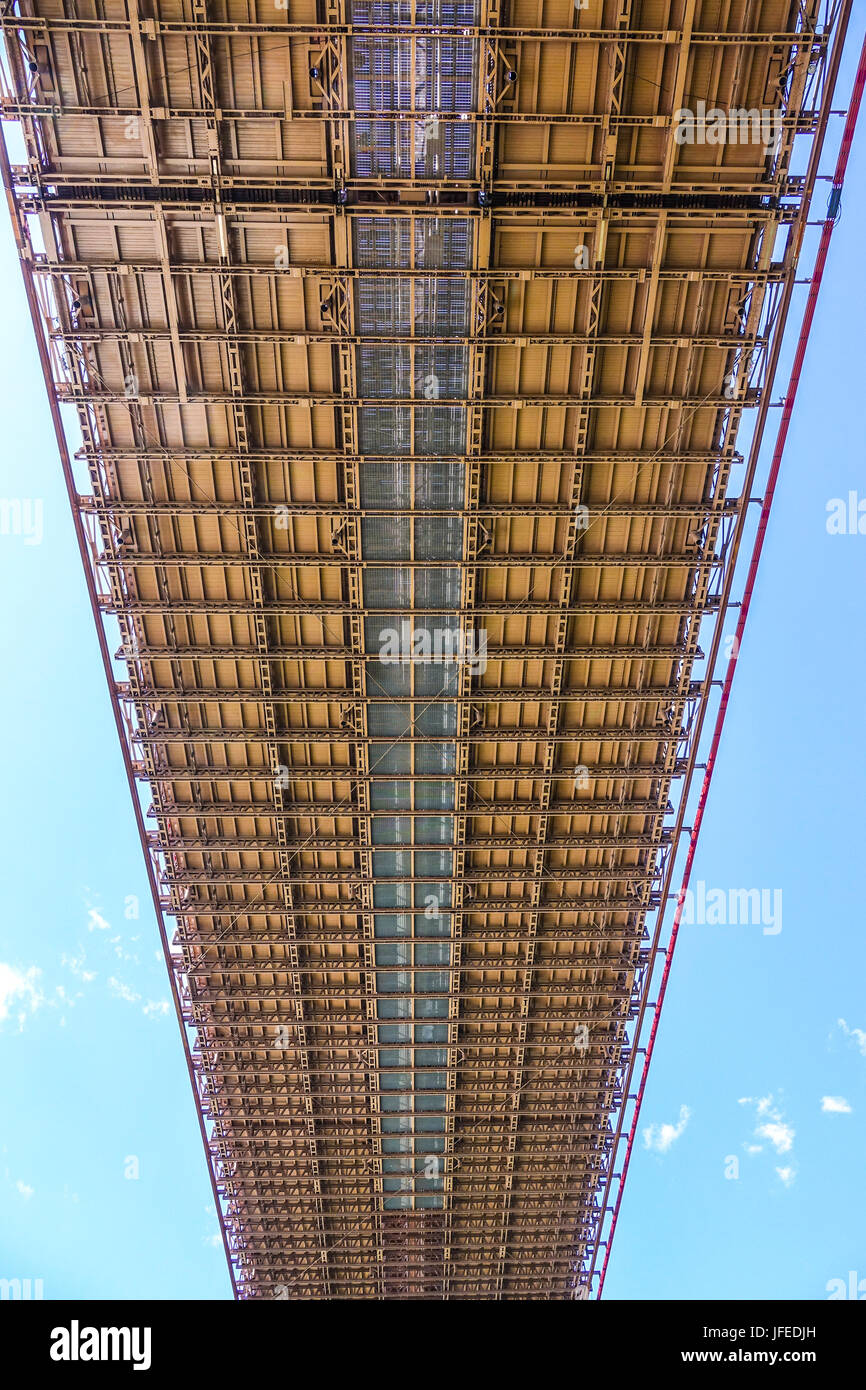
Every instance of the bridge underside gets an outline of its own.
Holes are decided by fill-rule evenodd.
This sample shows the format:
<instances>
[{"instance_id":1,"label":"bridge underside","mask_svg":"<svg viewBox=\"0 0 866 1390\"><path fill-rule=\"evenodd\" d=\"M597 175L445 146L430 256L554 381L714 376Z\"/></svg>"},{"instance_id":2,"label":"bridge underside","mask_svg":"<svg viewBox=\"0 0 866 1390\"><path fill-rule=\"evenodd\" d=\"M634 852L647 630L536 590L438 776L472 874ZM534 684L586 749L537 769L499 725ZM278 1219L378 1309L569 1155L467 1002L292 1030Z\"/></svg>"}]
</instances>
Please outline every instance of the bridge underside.
<instances>
[{"instance_id":1,"label":"bridge underside","mask_svg":"<svg viewBox=\"0 0 866 1390\"><path fill-rule=\"evenodd\" d=\"M742 524L737 433L744 410L762 410L764 378L783 324L809 184L790 165L819 128L832 35L815 0L285 0L24 0L4 17L3 115L19 122L27 153L5 175L52 398L78 416L73 493L98 620L119 660L110 671L129 768L143 790L145 841L161 913L176 923L168 951L235 1282L240 1297L564 1299L594 1294L650 983L677 841ZM673 114L698 104L764 114L691 139Z\"/></svg>"}]
</instances>

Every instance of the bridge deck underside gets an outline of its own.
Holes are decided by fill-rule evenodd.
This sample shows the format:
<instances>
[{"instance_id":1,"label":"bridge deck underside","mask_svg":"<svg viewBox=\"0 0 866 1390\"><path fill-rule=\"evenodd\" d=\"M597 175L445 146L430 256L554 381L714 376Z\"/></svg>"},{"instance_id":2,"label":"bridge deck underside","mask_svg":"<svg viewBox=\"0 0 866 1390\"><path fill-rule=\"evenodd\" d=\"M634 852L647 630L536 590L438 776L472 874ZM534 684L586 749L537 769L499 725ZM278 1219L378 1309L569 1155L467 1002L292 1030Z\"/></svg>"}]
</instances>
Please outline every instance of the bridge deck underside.
<instances>
[{"instance_id":1,"label":"bridge deck underside","mask_svg":"<svg viewBox=\"0 0 866 1390\"><path fill-rule=\"evenodd\" d=\"M795 264L787 239L805 189L788 171L795 134L813 132L826 45L814 0L619 0L372 4L295 0L284 10L260 0L25 0L5 19L4 114L21 121L30 164L12 164L14 198L56 398L75 407L83 441L75 465L99 608L124 661L116 682L132 768L150 793L148 849L173 935L175 981L242 1297L571 1298L590 1290L633 1059L633 1029L648 1000L651 937L709 678L698 629L717 609L739 512L736 437L742 409L757 405L781 291ZM697 103L784 112L776 142L677 143L673 113ZM383 661L382 631L458 634L458 659Z\"/></svg>"}]
</instances>

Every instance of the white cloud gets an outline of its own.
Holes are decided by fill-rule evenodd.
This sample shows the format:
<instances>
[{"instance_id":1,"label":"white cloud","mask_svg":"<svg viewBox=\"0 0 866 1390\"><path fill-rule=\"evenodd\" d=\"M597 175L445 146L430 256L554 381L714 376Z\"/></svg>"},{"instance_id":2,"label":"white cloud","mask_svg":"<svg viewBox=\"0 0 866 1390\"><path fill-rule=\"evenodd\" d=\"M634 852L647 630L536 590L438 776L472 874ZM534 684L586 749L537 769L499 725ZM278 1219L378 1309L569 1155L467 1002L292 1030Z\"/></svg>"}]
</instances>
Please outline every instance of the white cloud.
<instances>
[{"instance_id":1,"label":"white cloud","mask_svg":"<svg viewBox=\"0 0 866 1390\"><path fill-rule=\"evenodd\" d=\"M690 1109L685 1105L681 1105L679 1115L679 1120L677 1124L665 1123L658 1125L649 1125L643 1132L643 1141L646 1148L661 1153L666 1153L677 1139L681 1136L685 1129L691 1114Z\"/></svg>"},{"instance_id":2,"label":"white cloud","mask_svg":"<svg viewBox=\"0 0 866 1390\"><path fill-rule=\"evenodd\" d=\"M112 976L108 980L108 987L115 996L131 1003L138 1003L141 999L141 995L137 993L124 983Z\"/></svg>"},{"instance_id":3,"label":"white cloud","mask_svg":"<svg viewBox=\"0 0 866 1390\"><path fill-rule=\"evenodd\" d=\"M866 1056L866 1031L855 1027L853 1028L848 1026L845 1020L841 1018L837 1020L838 1025L846 1036L854 1041L860 1051L861 1055Z\"/></svg>"},{"instance_id":4,"label":"white cloud","mask_svg":"<svg viewBox=\"0 0 866 1390\"><path fill-rule=\"evenodd\" d=\"M759 1123L755 1126L754 1135L756 1139L765 1140L772 1145L777 1154L783 1154L791 1151L795 1136L795 1130L784 1118L772 1094L761 1098L747 1097L740 1098L738 1103L742 1105L754 1105Z\"/></svg>"},{"instance_id":5,"label":"white cloud","mask_svg":"<svg viewBox=\"0 0 866 1390\"><path fill-rule=\"evenodd\" d=\"M29 1200L34 1194L34 1189L19 1179L16 1182L16 1188L25 1200Z\"/></svg>"},{"instance_id":6,"label":"white cloud","mask_svg":"<svg viewBox=\"0 0 866 1390\"><path fill-rule=\"evenodd\" d=\"M773 1095L771 1094L761 1098L749 1097L740 1097L737 1104L744 1105L754 1105L756 1109L756 1113L759 1117L772 1114L774 1108Z\"/></svg>"},{"instance_id":7,"label":"white cloud","mask_svg":"<svg viewBox=\"0 0 866 1390\"><path fill-rule=\"evenodd\" d=\"M162 1017L168 1014L170 1006L168 1001L164 1000L158 1001L148 1001L144 1006L142 1012L147 1017Z\"/></svg>"},{"instance_id":8,"label":"white cloud","mask_svg":"<svg viewBox=\"0 0 866 1390\"><path fill-rule=\"evenodd\" d=\"M759 1137L767 1139L771 1143L778 1154L783 1154L792 1150L795 1133L793 1127L780 1120L772 1120L758 1126L755 1132Z\"/></svg>"},{"instance_id":9,"label":"white cloud","mask_svg":"<svg viewBox=\"0 0 866 1390\"><path fill-rule=\"evenodd\" d=\"M86 983L92 982L96 977L96 972L84 969L87 953L80 947L80 954L76 956L61 955L61 965L67 967L74 976Z\"/></svg>"},{"instance_id":10,"label":"white cloud","mask_svg":"<svg viewBox=\"0 0 866 1390\"><path fill-rule=\"evenodd\" d=\"M852 1114L852 1108L849 1102L845 1098L838 1096L823 1096L821 1099L821 1108L823 1113Z\"/></svg>"},{"instance_id":11,"label":"white cloud","mask_svg":"<svg viewBox=\"0 0 866 1390\"><path fill-rule=\"evenodd\" d=\"M113 946L115 955L120 959L124 961L131 961L136 965L140 964L139 957L135 954L127 951L124 946L122 936L118 934L119 935L109 938L109 944Z\"/></svg>"},{"instance_id":12,"label":"white cloud","mask_svg":"<svg viewBox=\"0 0 866 1390\"><path fill-rule=\"evenodd\" d=\"M789 1187L793 1184L795 1176L795 1172L794 1168L790 1166L784 1167L777 1167L775 1171L785 1186Z\"/></svg>"},{"instance_id":13,"label":"white cloud","mask_svg":"<svg viewBox=\"0 0 866 1390\"><path fill-rule=\"evenodd\" d=\"M763 1152L763 1146L759 1144L745 1144L744 1147L745 1151L751 1155L755 1155L759 1153Z\"/></svg>"},{"instance_id":14,"label":"white cloud","mask_svg":"<svg viewBox=\"0 0 866 1390\"><path fill-rule=\"evenodd\" d=\"M220 1247L223 1243L221 1233L215 1233L202 1239L204 1244L215 1248Z\"/></svg>"},{"instance_id":15,"label":"white cloud","mask_svg":"<svg viewBox=\"0 0 866 1390\"><path fill-rule=\"evenodd\" d=\"M101 930L111 930L111 924L95 909L92 908L88 910L88 931Z\"/></svg>"},{"instance_id":16,"label":"white cloud","mask_svg":"<svg viewBox=\"0 0 866 1390\"><path fill-rule=\"evenodd\" d=\"M52 1005L56 1005L59 999L61 1006L75 1007L76 1002L84 997L83 991L77 991L74 995L69 993L63 984L55 986L55 992L57 999L50 1001ZM62 1018L61 1023L66 1021Z\"/></svg>"},{"instance_id":17,"label":"white cloud","mask_svg":"<svg viewBox=\"0 0 866 1390\"><path fill-rule=\"evenodd\" d=\"M10 1017L14 1007L17 1011L19 1027L23 1027L28 1009L32 1014L44 1001L44 997L38 983L41 972L37 967L31 967L23 972L10 965L0 962L0 1023Z\"/></svg>"}]
</instances>

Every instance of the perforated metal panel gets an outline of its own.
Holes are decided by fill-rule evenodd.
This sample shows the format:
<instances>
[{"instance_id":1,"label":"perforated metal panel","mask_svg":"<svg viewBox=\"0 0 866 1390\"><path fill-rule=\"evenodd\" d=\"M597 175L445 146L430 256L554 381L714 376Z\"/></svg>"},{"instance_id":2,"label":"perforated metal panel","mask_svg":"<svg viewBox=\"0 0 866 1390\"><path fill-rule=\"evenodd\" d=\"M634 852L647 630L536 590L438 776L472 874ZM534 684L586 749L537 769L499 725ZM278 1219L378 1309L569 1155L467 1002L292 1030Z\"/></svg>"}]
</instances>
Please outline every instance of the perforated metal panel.
<instances>
[{"instance_id":1,"label":"perforated metal panel","mask_svg":"<svg viewBox=\"0 0 866 1390\"><path fill-rule=\"evenodd\" d=\"M469 350L464 346L422 340L464 336L469 326L469 284L425 278L395 280L363 276L355 290L358 333L407 335L416 341L404 347L359 346L355 359L360 395L435 400L467 398ZM361 497L386 494L390 505L401 511L432 504L453 509L454 517L432 517L392 531L393 557L425 561L463 558L464 465L435 462L439 455L461 454L466 446L466 411L431 405L402 416L398 430L381 410L359 410L361 446L368 452L405 451L428 458L423 466L400 467L386 483L381 466L361 467ZM459 622L448 617L461 603L461 569L413 570L413 587L407 598L403 576L366 568L363 591L368 606L409 610L398 630L411 630L401 685L416 700L393 708L376 702L375 694L395 686L383 661L367 664L368 733L440 740L456 734L457 710L441 698L457 691L457 666L434 654L436 632L459 630ZM352 93L357 111L395 108L469 113L475 102L477 43L459 38L389 38L352 43ZM387 1088L406 1093L389 1099L383 1119L383 1152L393 1154L385 1163L385 1209L443 1208L444 1117L447 1073L423 1072L423 1091L415 1088L411 1071L391 1073ZM356 176L413 173L426 179L470 174L473 148L470 128L434 119L420 125L356 122L352 125L352 167ZM380 944L389 934L440 937L441 943L402 949L400 964L449 966L453 919L443 909L442 882L453 876L452 854L415 849L414 854L373 855L376 875L415 877L415 916L375 916L376 962L395 962L396 947ZM355 222L355 253L363 269L463 268L471 262L471 228L467 220L435 219L418 225L413 245L404 219L378 218ZM388 978L409 991L414 978L415 1003L379 1042L448 1044L448 1026L428 1021L449 1017L447 997L420 999L417 994L438 991L446 997L456 984L447 973L398 974ZM374 843L451 844L455 833L451 816L432 816L376 821ZM390 529L367 517L361 523L361 553L367 562L382 557ZM397 805L399 784L373 782L370 797L381 803ZM417 655L414 639L423 624L431 655ZM443 768L456 763L454 746L439 747ZM385 998L379 1002L380 1019L390 1007ZM432 1062L427 1050L417 1057L427 1067ZM408 1060L417 1054L407 1047L398 1053Z\"/></svg>"}]
</instances>

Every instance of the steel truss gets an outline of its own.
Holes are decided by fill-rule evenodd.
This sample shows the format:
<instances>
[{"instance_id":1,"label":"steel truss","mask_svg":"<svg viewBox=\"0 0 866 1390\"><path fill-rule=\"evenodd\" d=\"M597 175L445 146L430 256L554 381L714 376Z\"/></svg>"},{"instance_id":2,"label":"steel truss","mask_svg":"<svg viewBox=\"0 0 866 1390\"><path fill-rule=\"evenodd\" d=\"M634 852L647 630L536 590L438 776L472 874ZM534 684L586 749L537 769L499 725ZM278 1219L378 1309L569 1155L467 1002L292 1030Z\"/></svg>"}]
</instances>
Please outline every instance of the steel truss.
<instances>
[{"instance_id":1,"label":"steel truss","mask_svg":"<svg viewBox=\"0 0 866 1390\"><path fill-rule=\"evenodd\" d=\"M790 174L793 139L823 139L847 3L827 29L817 0L753 4L747 29L720 30L717 4L668 0L662 28L648 29L630 0L601 1L565 28L549 4L481 0L471 24L435 23L439 67L453 61L465 91L435 110L425 83L429 24L364 23L361 0L258 17L253 7L192 0L182 19L159 3L61 16L35 0L30 13L1 15L0 115L20 122L28 163L2 169L130 783L149 787L151 807L137 816L234 1286L240 1298L586 1298L595 1290L620 1140L629 1111L671 879L751 496L738 490L736 432L747 409L763 427L815 173ZM384 618L436 618L485 641L484 670L462 660L426 685L423 663L383 666L376 636ZM674 113L698 97L723 110L766 106L779 116L774 147L677 144ZM410 90L358 85L370 49L412 54ZM76 410L82 443L69 459L59 404Z\"/></svg>"}]
</instances>

